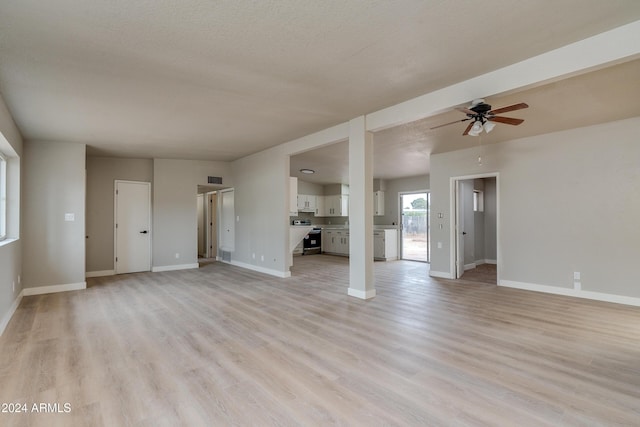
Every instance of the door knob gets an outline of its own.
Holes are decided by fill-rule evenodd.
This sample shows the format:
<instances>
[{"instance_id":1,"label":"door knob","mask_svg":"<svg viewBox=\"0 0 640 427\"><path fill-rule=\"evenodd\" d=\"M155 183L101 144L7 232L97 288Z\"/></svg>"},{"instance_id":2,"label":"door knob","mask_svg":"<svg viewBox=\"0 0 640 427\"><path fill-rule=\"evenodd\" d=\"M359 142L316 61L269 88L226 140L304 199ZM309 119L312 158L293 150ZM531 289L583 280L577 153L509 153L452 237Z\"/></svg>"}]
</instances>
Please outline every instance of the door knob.
<instances>
[{"instance_id":1,"label":"door knob","mask_svg":"<svg viewBox=\"0 0 640 427\"><path fill-rule=\"evenodd\" d=\"M149 232L146 230L142 231L140 231L140 234L146 234Z\"/></svg>"},{"instance_id":2,"label":"door knob","mask_svg":"<svg viewBox=\"0 0 640 427\"><path fill-rule=\"evenodd\" d=\"M467 233L463 231L462 234L464 235L468 234Z\"/></svg>"}]
</instances>

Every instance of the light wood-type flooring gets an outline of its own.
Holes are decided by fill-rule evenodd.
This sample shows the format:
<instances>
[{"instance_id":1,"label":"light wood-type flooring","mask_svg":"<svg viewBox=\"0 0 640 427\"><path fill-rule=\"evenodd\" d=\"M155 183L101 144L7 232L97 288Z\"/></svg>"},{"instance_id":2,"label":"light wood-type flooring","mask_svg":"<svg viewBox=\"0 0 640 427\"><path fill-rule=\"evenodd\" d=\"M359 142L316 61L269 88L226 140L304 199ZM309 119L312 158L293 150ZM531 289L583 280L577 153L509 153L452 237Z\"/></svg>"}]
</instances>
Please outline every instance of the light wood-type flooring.
<instances>
[{"instance_id":1,"label":"light wood-type flooring","mask_svg":"<svg viewBox=\"0 0 640 427\"><path fill-rule=\"evenodd\" d=\"M310 426L333 425L370 426L585 426L640 425L640 308L523 291L467 281L459 282L428 278L428 264L403 261L375 263L377 297L367 302L347 296L348 259L323 255L296 257L292 278L279 279L216 262L196 270L135 274L89 279L87 290L25 297L0 340L0 402L45 403L71 404L70 413L0 414L1 426Z\"/></svg>"},{"instance_id":2,"label":"light wood-type flooring","mask_svg":"<svg viewBox=\"0 0 640 427\"><path fill-rule=\"evenodd\" d=\"M479 282L489 284L497 285L497 266L494 264L481 264L476 267L472 269L465 271L460 279L464 281Z\"/></svg>"}]
</instances>

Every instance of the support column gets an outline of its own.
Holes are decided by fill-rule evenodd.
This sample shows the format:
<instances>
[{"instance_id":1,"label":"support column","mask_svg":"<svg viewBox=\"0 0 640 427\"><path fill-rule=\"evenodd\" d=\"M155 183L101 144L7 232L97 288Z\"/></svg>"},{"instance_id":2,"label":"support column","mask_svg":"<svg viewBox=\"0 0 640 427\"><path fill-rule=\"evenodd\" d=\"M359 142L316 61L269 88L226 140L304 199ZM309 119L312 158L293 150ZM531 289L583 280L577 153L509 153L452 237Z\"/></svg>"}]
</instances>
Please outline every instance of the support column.
<instances>
[{"instance_id":1,"label":"support column","mask_svg":"<svg viewBox=\"0 0 640 427\"><path fill-rule=\"evenodd\" d=\"M373 135L366 131L365 117L361 116L350 121L349 142L349 269L350 273L348 295L364 299L369 299L375 297L376 293L374 282L373 259Z\"/></svg>"}]
</instances>

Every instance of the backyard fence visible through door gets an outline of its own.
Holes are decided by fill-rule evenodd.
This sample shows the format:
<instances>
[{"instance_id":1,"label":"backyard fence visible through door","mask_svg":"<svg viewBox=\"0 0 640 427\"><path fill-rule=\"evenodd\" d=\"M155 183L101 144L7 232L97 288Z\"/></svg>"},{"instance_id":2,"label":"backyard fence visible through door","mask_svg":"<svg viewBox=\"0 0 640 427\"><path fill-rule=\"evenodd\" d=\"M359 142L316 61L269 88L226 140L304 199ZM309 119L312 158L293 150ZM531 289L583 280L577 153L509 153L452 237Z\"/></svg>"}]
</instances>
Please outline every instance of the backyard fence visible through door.
<instances>
[{"instance_id":1,"label":"backyard fence visible through door","mask_svg":"<svg viewBox=\"0 0 640 427\"><path fill-rule=\"evenodd\" d=\"M400 227L401 231L400 246L402 259L415 261L430 262L429 233L429 214L430 192L424 192L406 193L400 193L400 212L401 218Z\"/></svg>"}]
</instances>

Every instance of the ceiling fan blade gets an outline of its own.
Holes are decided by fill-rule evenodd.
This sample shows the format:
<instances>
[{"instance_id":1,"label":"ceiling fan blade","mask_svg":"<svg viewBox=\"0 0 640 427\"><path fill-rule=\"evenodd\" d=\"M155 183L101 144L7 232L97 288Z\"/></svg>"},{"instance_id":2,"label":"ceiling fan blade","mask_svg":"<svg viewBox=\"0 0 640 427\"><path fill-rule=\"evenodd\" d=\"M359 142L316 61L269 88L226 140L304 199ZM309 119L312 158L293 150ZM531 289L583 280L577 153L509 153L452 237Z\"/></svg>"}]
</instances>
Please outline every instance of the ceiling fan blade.
<instances>
[{"instance_id":1,"label":"ceiling fan blade","mask_svg":"<svg viewBox=\"0 0 640 427\"><path fill-rule=\"evenodd\" d=\"M468 135L469 132L473 126L474 122L471 122L466 129L462 135L464 136Z\"/></svg>"},{"instance_id":2,"label":"ceiling fan blade","mask_svg":"<svg viewBox=\"0 0 640 427\"><path fill-rule=\"evenodd\" d=\"M522 119L513 118L507 117L493 116L495 117L488 117L487 120L511 125L518 125L525 121Z\"/></svg>"},{"instance_id":3,"label":"ceiling fan blade","mask_svg":"<svg viewBox=\"0 0 640 427\"><path fill-rule=\"evenodd\" d=\"M464 118L466 119L457 120L453 122L448 123L440 125L430 128L430 130L436 129L442 127L457 123L467 121L472 119L468 118Z\"/></svg>"},{"instance_id":4,"label":"ceiling fan blade","mask_svg":"<svg viewBox=\"0 0 640 427\"><path fill-rule=\"evenodd\" d=\"M516 104L509 106L504 107L489 111L489 114L500 114L506 112L527 108L529 107L528 104L524 103L518 103L520 104Z\"/></svg>"},{"instance_id":5,"label":"ceiling fan blade","mask_svg":"<svg viewBox=\"0 0 640 427\"><path fill-rule=\"evenodd\" d=\"M478 114L472 110L469 109L464 107L458 107L455 109L466 114L470 114L473 115Z\"/></svg>"}]
</instances>

